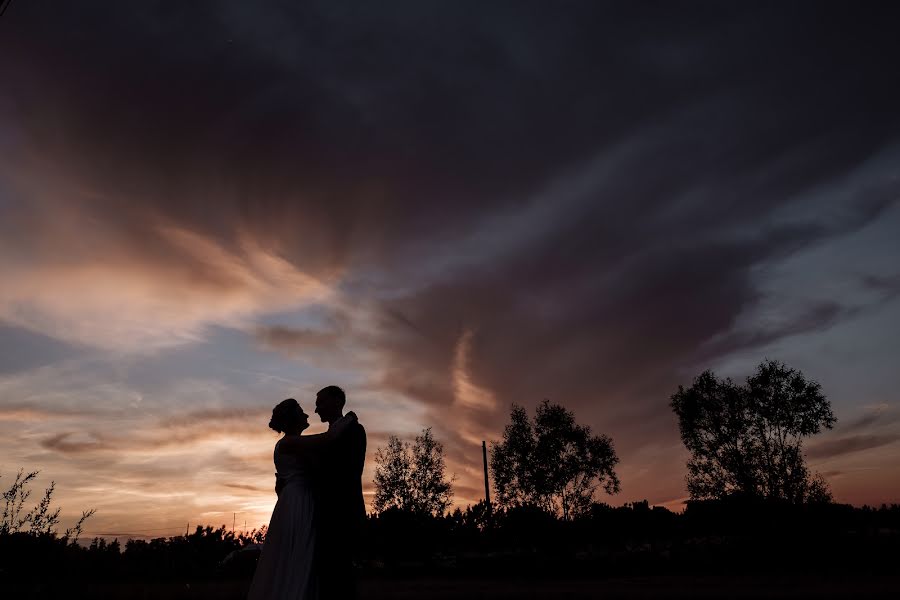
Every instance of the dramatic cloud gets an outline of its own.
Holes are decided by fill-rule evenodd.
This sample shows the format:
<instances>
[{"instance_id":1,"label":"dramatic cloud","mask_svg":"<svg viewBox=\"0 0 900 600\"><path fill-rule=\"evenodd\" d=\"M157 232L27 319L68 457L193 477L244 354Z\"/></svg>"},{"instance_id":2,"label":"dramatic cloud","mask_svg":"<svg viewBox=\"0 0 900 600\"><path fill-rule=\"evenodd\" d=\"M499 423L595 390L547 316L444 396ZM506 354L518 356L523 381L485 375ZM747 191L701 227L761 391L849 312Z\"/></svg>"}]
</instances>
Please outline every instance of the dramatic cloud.
<instances>
[{"instance_id":1,"label":"dramatic cloud","mask_svg":"<svg viewBox=\"0 0 900 600\"><path fill-rule=\"evenodd\" d=\"M893 427L900 418L887 404L879 404L869 409L862 415L846 424L838 426L833 435L821 441L815 442L806 450L807 457L813 460L829 459L848 454L881 447L892 444L900 439L900 434Z\"/></svg>"},{"instance_id":2,"label":"dramatic cloud","mask_svg":"<svg viewBox=\"0 0 900 600\"><path fill-rule=\"evenodd\" d=\"M900 413L891 410L891 406L885 403L882 403L870 408L861 416L839 428L839 431L846 434L869 430L881 426L888 426L900 420Z\"/></svg>"},{"instance_id":3,"label":"dramatic cloud","mask_svg":"<svg viewBox=\"0 0 900 600\"><path fill-rule=\"evenodd\" d=\"M305 351L332 347L338 340L338 333L309 329L296 329L283 326L263 326L256 329L254 334L262 346L292 354Z\"/></svg>"},{"instance_id":4,"label":"dramatic cloud","mask_svg":"<svg viewBox=\"0 0 900 600\"><path fill-rule=\"evenodd\" d=\"M819 443L812 447L806 452L807 456L813 459L824 458L828 458L859 451L873 448L877 448L900 440L900 435L893 434L891 435L857 435L844 437Z\"/></svg>"},{"instance_id":5,"label":"dramatic cloud","mask_svg":"<svg viewBox=\"0 0 900 600\"><path fill-rule=\"evenodd\" d=\"M144 351L200 339L205 326L212 324L236 326L262 312L298 307L326 300L330 293L328 284L300 272L283 258L259 248L251 239L243 240L236 251L228 251L216 242L181 228L148 226L156 242L166 245L174 254L167 258L141 256L140 248L126 246L84 227L66 239L53 235L53 245L69 242L77 247L72 251L57 250L39 260L29 257L24 262L15 262L16 253L7 248L0 260L0 270L16 284L0 290L0 315L6 322L69 341L113 349ZM75 237L91 237L90 248L82 251Z\"/></svg>"},{"instance_id":6,"label":"dramatic cloud","mask_svg":"<svg viewBox=\"0 0 900 600\"><path fill-rule=\"evenodd\" d=\"M613 437L621 460L622 499L675 504L684 497L684 453L668 403L673 390L707 368L742 377L766 356L785 360L823 383L841 421L858 421L809 445L811 461L840 477L839 500L900 500L900 482L883 476L896 455L897 420L874 420L866 406L896 403L898 347L890 334L900 322L900 241L900 89L894 83L900 43L895 31L896 9L886 5L853 12L815 2L775 5L570 3L551 11L540 3L393 3L341 8L326 2L265 6L227 1L132 7L119 3L57 6L51 15L33 3L12 3L3 20L0 113L0 421L0 469L45 468L76 503L97 503L111 516L102 526L139 529L129 512L153 502L151 518L167 526L245 511L261 521L271 507L271 434L264 427L273 403L293 395L307 406L322 385L341 383L369 431L372 451L393 432L409 437L429 425L446 446L460 504L480 499L480 440L498 439L513 401L531 409L545 397L564 404L595 429Z\"/></svg>"}]
</instances>

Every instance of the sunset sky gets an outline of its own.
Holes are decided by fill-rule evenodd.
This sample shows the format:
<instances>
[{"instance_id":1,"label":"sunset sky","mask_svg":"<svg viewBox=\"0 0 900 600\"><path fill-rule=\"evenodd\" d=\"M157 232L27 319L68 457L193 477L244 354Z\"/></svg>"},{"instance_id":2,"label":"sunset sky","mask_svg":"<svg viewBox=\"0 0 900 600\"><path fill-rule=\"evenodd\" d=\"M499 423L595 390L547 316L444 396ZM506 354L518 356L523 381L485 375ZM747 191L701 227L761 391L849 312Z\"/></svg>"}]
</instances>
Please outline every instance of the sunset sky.
<instances>
[{"instance_id":1,"label":"sunset sky","mask_svg":"<svg viewBox=\"0 0 900 600\"><path fill-rule=\"evenodd\" d=\"M900 502L900 64L899 11L889 3L629 2L308 2L55 2L14 0L0 21L0 483L4 490L19 468L41 471L38 487L55 480L65 528L84 508L98 509L86 528L90 535L170 536L198 523L258 526L267 521L275 501L269 412L279 400L294 396L310 414L317 389L341 384L370 437L365 486L370 493L375 450L392 434L409 437L428 425L445 445L459 506L482 499L480 440L499 439L513 401L531 409L546 397L575 411L578 420L613 438L620 460L621 494L597 498L615 505L640 499L681 509L686 457L668 399L704 369L743 379L764 358L780 359L821 383L839 421L836 428L806 443L808 463L831 483L837 502Z\"/></svg>"}]
</instances>

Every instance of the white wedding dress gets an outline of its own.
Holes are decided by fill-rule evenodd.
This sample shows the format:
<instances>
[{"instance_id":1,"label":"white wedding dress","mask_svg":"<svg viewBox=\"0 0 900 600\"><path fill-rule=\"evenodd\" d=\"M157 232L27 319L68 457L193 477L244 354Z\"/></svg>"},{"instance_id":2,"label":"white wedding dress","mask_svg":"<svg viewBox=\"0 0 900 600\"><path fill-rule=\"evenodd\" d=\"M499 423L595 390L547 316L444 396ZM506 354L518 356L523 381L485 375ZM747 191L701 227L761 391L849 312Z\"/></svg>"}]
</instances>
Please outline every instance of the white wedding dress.
<instances>
[{"instance_id":1,"label":"white wedding dress","mask_svg":"<svg viewBox=\"0 0 900 600\"><path fill-rule=\"evenodd\" d=\"M279 452L280 441L275 445L274 458L277 479L283 486L273 511L262 550L248 595L248 600L316 600L318 596L317 583L313 573L313 563L315 544L313 492L309 474L297 455Z\"/></svg>"}]
</instances>

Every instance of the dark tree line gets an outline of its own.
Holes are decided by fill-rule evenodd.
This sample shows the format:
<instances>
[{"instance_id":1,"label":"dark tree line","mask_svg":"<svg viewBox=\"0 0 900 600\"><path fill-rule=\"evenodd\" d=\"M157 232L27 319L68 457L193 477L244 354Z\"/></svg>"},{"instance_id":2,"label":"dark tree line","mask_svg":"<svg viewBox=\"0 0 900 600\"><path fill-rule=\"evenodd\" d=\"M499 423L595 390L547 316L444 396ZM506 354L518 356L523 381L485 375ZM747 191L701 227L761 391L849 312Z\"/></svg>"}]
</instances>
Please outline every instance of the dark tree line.
<instances>
[{"instance_id":1,"label":"dark tree line","mask_svg":"<svg viewBox=\"0 0 900 600\"><path fill-rule=\"evenodd\" d=\"M452 478L447 478L443 447L428 427L410 443L393 436L376 454L374 513L367 520L359 561L368 573L446 570L489 574L598 573L839 572L889 573L900 551L900 506L856 508L833 503L825 481L806 467L802 441L836 423L831 408L817 383L776 361L765 361L742 385L705 371L687 388L679 387L670 400L686 447L691 451L686 482L692 499L681 514L640 501L616 507L597 501L597 492L616 494L621 486L615 470L618 459L611 438L576 422L574 413L545 399L530 418L524 407L514 406L501 440L493 443L490 454L496 500L446 512L452 501ZM88 510L75 528L61 535L56 531L59 509L51 509L52 483L35 507L26 509L34 474L20 473L4 496L5 506L0 529L0 575L24 577L48 568L75 578L188 580L199 578L249 578L265 531L237 536L223 528L200 527L192 534L146 541L108 542L96 538L87 546L74 544Z\"/></svg>"},{"instance_id":2,"label":"dark tree line","mask_svg":"<svg viewBox=\"0 0 900 600\"><path fill-rule=\"evenodd\" d=\"M370 516L362 559L367 568L399 571L444 570L497 574L514 572L535 577L543 573L624 574L654 574L788 573L893 572L900 547L900 505L872 508L833 504L792 504L730 497L723 500L691 501L681 514L641 501L614 507L597 501L578 517L566 520L534 506L522 505L506 509L495 506L489 509L483 502L440 516L419 516L393 509Z\"/></svg>"},{"instance_id":3,"label":"dark tree line","mask_svg":"<svg viewBox=\"0 0 900 600\"><path fill-rule=\"evenodd\" d=\"M602 576L668 574L716 575L725 573L762 574L830 573L893 574L900 546L900 506L874 508L829 504L752 503L734 498L692 502L682 514L640 501L616 507L596 502L580 516L566 520L534 506L523 505L506 509L481 503L438 516L389 508L366 521L358 563L366 577L440 574L535 577L565 575ZM236 536L223 527L199 527L188 535L147 540L107 541L96 539L87 545L66 544L60 537L30 535L25 532L0 536L0 576L5 582L70 585L74 582L134 581L181 582L251 578L264 532Z\"/></svg>"}]
</instances>

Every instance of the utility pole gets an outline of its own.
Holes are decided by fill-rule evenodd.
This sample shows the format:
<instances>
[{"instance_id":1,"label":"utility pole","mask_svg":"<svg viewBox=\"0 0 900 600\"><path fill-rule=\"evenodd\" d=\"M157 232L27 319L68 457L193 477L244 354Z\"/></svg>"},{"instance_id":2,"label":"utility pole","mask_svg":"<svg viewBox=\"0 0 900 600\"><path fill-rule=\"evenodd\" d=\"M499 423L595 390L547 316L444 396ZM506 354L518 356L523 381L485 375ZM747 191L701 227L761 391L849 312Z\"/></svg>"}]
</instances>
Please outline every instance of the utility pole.
<instances>
[{"instance_id":1,"label":"utility pole","mask_svg":"<svg viewBox=\"0 0 900 600\"><path fill-rule=\"evenodd\" d=\"M489 488L488 469L487 454L486 443L485 441L482 442L483 462L484 476L485 496L485 500L488 510L490 510L490 499Z\"/></svg>"},{"instance_id":2,"label":"utility pole","mask_svg":"<svg viewBox=\"0 0 900 600\"><path fill-rule=\"evenodd\" d=\"M233 513L233 518L232 533L234 533L235 527L236 513Z\"/></svg>"}]
</instances>

